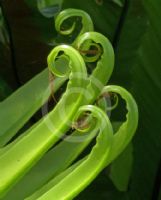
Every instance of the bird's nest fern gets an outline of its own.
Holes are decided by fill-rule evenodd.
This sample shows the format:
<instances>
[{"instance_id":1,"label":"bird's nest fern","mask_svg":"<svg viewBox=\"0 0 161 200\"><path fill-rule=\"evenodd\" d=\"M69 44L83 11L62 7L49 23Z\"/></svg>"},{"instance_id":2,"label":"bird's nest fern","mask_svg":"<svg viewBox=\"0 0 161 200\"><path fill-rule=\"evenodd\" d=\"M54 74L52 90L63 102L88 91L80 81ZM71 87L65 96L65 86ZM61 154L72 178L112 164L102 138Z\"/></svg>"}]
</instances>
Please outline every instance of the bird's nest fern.
<instances>
[{"instance_id":1,"label":"bird's nest fern","mask_svg":"<svg viewBox=\"0 0 161 200\"><path fill-rule=\"evenodd\" d=\"M72 199L78 195L81 191L95 179L97 175L117 157L125 148L131 140L136 130L138 121L138 111L135 101L129 92L122 87L113 85L105 86L107 83L112 73L114 65L114 52L112 46L107 38L98 32L94 32L92 20L88 14L83 11L74 9L66 9L57 16L55 21L56 29L60 34L70 37L77 26L75 22L67 29L62 26L70 17L80 17L82 20L82 27L72 44L61 44L55 47L48 56L48 68L23 86L0 104L1 111L0 117L0 195L2 199L21 199L33 200L37 199L46 200L61 200ZM105 102L100 100L105 96L112 93L117 94L125 100L127 112L126 119L115 133L108 115L106 111L114 109L116 105L111 107ZM49 98L52 93L58 90L67 79L68 81L66 90L62 95L60 99L52 110L48 112L47 105L42 108L43 117L26 131L14 140L9 142L30 118ZM90 153L83 158L74 162L80 154L94 138L96 136L96 142ZM52 81L48 82L48 70L53 77ZM70 134L65 135L70 128L71 130ZM50 84L53 84L53 90L51 90Z\"/></svg>"}]
</instances>

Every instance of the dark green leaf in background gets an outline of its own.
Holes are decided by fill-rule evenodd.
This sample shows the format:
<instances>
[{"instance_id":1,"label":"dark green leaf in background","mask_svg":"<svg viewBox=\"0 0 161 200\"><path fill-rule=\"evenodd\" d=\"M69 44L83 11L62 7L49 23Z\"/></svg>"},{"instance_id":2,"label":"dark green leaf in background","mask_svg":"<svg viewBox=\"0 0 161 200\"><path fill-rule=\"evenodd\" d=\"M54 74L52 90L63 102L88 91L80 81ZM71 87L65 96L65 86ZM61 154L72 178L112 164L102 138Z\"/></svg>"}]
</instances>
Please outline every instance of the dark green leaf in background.
<instances>
[{"instance_id":1,"label":"dark green leaf in background","mask_svg":"<svg viewBox=\"0 0 161 200\"><path fill-rule=\"evenodd\" d=\"M161 61L160 63L161 53L160 45L161 37L161 28L159 20L157 20L161 18L160 6L161 8L161 1L146 0L144 2L144 6L147 12L148 18L148 28L147 32L143 38L141 47L139 51L139 56L135 67L133 71L133 86L132 90L138 103L140 112L140 121L138 131L134 141L135 148L134 149L135 160L134 167L130 196L131 199L136 199L136 197L139 199L158 199L157 189L159 182L155 184L155 181L161 172L157 174L159 166L161 155L161 134L160 115L161 107L160 103L161 97Z\"/></svg>"},{"instance_id":2,"label":"dark green leaf in background","mask_svg":"<svg viewBox=\"0 0 161 200\"><path fill-rule=\"evenodd\" d=\"M12 90L11 88L15 88L16 83L14 85L15 79L11 63L12 58L11 54L10 42L9 33L7 27L7 26L2 8L0 7L0 101L10 94L11 94ZM9 76L8 77L8 73L13 73Z\"/></svg>"},{"instance_id":3,"label":"dark green leaf in background","mask_svg":"<svg viewBox=\"0 0 161 200\"><path fill-rule=\"evenodd\" d=\"M128 146L120 156L115 160L111 166L110 170L110 174L109 176L118 190L122 191L126 191L128 190L129 180L131 173L133 162L133 145L130 143Z\"/></svg>"}]
</instances>

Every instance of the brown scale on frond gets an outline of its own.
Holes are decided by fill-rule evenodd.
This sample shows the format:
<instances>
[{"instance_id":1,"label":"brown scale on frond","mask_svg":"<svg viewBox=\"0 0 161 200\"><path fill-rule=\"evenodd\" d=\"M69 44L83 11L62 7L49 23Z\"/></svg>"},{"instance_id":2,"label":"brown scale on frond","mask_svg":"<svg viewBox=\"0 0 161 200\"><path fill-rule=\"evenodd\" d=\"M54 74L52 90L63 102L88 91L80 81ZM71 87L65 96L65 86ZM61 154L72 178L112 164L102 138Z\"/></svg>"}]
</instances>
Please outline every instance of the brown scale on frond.
<instances>
[{"instance_id":1,"label":"brown scale on frond","mask_svg":"<svg viewBox=\"0 0 161 200\"><path fill-rule=\"evenodd\" d=\"M54 95L54 81L55 77L49 70L49 79L50 93L51 93L49 98L49 102L52 98L56 104L57 102L57 101Z\"/></svg>"}]
</instances>

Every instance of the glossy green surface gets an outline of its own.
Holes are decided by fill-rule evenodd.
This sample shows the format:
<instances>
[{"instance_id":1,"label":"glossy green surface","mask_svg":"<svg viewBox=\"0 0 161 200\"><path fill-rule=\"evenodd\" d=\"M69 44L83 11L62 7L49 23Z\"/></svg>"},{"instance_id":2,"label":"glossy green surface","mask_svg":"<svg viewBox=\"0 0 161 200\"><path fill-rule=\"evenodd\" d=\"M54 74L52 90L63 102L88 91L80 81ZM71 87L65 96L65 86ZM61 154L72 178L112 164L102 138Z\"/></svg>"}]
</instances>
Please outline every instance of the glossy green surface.
<instances>
[{"instance_id":1,"label":"glossy green surface","mask_svg":"<svg viewBox=\"0 0 161 200\"><path fill-rule=\"evenodd\" d=\"M13 188L14 198L19 199L25 198L29 195L32 195L26 199L53 199L53 195L55 200L60 199L72 199L78 195L81 191L91 183L98 174L116 158L124 150L131 140L135 132L138 121L138 113L136 104L132 96L124 88L117 86L108 86L104 87L111 76L114 64L114 54L113 49L108 39L100 33L93 31L93 24L89 16L84 11L72 9L69 9L60 13L56 19L56 29L62 34L68 35L72 33L75 28L75 23L67 30L61 30L61 24L69 17L77 16L82 18L82 29L71 46L63 44L56 47L52 50L48 57L48 66L51 73L60 78L56 78L54 82L56 91L65 80L69 78L66 91L62 96L60 100L52 111L48 113L47 109L43 111L44 117L21 136L13 142L0 150L0 173L0 190L2 198L19 180L20 183L19 190L25 190L25 184L31 182L34 186L29 188L26 194L17 195ZM24 86L10 97L8 99L13 105L17 99L23 103L23 109L24 115L20 112L17 118L11 118L9 125L11 132L4 129L2 133L2 146L6 144L24 124L48 98L50 93L47 80L43 81L42 77L46 78L46 70L36 78ZM93 104L97 98L107 92L117 93L125 100L127 111L126 120L114 135L112 125L106 113L98 107L89 104ZM91 112L93 126L81 133L81 127L74 126L77 130L70 136L76 136L87 135L86 139L78 145L71 145L64 141L44 156L44 155L68 130L73 124L73 119L76 124L78 119L84 111ZM90 154L71 168L67 169L78 156L91 141L97 132L100 132L97 137L96 144L92 149ZM57 163L58 159L66 162L59 162L58 166L50 168L49 172L41 177L36 176L35 183L33 175L38 169L42 170L45 162L52 159L54 155L53 164ZM37 91L40 81L44 82L44 86L40 88L40 96L32 95L31 90ZM86 66L95 62L95 67L88 77ZM35 101L35 106L24 97L28 92L30 99ZM16 108L12 109L8 109L7 115L14 115ZM62 65L58 61L63 59L66 63ZM5 102L4 111L8 103L6 98ZM30 174L25 175L31 168ZM21 184L20 180L24 176ZM21 112L21 108L19 104L19 109ZM66 151L63 155L63 153L66 147ZM91 50L94 47L95 51ZM31 169L34 165L36 167ZM49 181L49 184L45 184Z\"/></svg>"}]
</instances>

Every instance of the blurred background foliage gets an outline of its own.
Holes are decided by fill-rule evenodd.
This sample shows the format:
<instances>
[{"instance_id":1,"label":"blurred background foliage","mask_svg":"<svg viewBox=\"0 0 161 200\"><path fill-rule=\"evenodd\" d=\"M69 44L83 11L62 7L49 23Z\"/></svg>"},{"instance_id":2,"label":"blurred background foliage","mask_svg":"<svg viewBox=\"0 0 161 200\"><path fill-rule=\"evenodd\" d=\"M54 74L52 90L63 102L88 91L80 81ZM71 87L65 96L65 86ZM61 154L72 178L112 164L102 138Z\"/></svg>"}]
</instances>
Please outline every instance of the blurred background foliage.
<instances>
[{"instance_id":1,"label":"blurred background foliage","mask_svg":"<svg viewBox=\"0 0 161 200\"><path fill-rule=\"evenodd\" d=\"M160 24L161 14L161 0L76 0L0 0L0 100L2 100L17 88L23 84L47 66L46 62L46 58L49 52L56 44L60 40L54 27L54 18L60 10L67 8L77 8L82 9L89 13L94 22L95 30L102 33L108 37L112 43L114 48L116 57L115 68L110 83L124 86L133 94L138 104L140 115L139 126L133 142L133 159L130 179L127 190L123 192L118 190L119 188L114 186L115 180L111 181L108 177L109 170L104 170L99 176L85 191L81 193L77 199L87 200L96 199L105 200L109 199L120 200L148 200L152 199L157 200L161 199L161 194L159 195L161 180L161 127L160 123L161 99L161 52L160 48L161 34L161 28ZM127 162L122 162L118 167L117 172L123 173L127 168ZM124 158L125 160L130 157L128 152Z\"/></svg>"}]
</instances>

